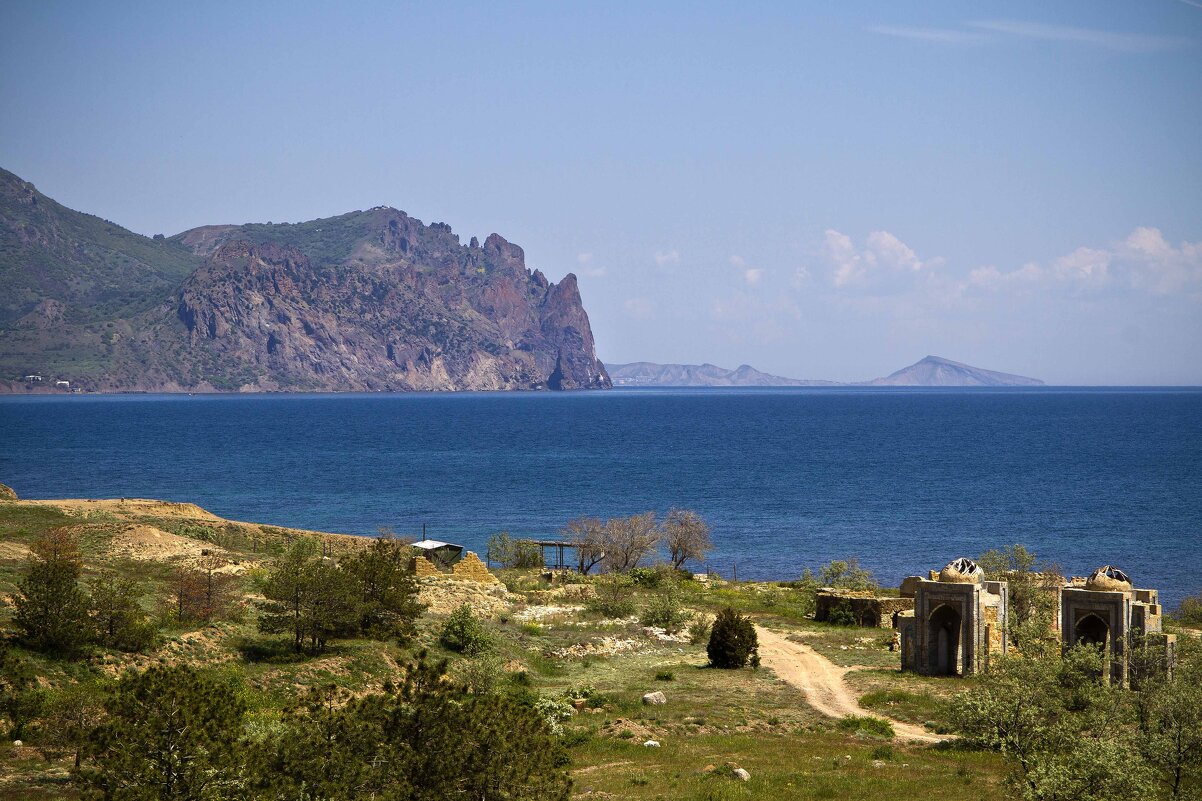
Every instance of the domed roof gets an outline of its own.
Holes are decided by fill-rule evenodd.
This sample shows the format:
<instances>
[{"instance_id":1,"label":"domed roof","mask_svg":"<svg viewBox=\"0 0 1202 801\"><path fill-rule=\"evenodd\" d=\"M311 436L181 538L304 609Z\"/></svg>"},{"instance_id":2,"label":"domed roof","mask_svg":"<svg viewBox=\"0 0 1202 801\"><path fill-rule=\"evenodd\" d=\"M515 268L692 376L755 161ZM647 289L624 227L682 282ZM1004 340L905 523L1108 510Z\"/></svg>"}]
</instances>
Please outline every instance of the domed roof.
<instances>
[{"instance_id":1,"label":"domed roof","mask_svg":"<svg viewBox=\"0 0 1202 801\"><path fill-rule=\"evenodd\" d=\"M1086 589L1100 591L1129 591L1132 587L1131 579L1124 571L1106 564L1094 571L1088 578L1086 582Z\"/></svg>"},{"instance_id":2,"label":"domed roof","mask_svg":"<svg viewBox=\"0 0 1202 801\"><path fill-rule=\"evenodd\" d=\"M947 583L980 583L984 577L984 572L974 561L966 557L960 557L948 563L939 573L939 581Z\"/></svg>"}]
</instances>

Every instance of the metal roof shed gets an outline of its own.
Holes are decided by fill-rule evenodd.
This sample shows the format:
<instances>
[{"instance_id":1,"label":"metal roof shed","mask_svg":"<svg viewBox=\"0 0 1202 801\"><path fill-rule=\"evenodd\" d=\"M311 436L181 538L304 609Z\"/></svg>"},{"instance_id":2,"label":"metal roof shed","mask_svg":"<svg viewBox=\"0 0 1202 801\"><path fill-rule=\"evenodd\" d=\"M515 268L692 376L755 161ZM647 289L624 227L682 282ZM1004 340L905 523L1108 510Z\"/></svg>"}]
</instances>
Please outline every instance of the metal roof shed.
<instances>
[{"instance_id":1,"label":"metal roof shed","mask_svg":"<svg viewBox=\"0 0 1202 801\"><path fill-rule=\"evenodd\" d=\"M448 568L461 558L465 546L429 539L424 539L412 544L413 547L423 551L425 556L433 563L441 568Z\"/></svg>"}]
</instances>

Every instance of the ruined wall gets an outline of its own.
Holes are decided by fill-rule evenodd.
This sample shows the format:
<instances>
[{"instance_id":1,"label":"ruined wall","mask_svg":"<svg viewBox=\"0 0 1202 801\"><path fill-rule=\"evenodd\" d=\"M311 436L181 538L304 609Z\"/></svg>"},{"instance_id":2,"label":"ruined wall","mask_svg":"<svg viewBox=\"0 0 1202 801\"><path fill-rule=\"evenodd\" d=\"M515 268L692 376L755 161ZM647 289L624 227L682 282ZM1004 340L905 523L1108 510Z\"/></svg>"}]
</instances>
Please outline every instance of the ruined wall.
<instances>
[{"instance_id":1,"label":"ruined wall","mask_svg":"<svg viewBox=\"0 0 1202 801\"><path fill-rule=\"evenodd\" d=\"M913 599L888 596L875 596L870 593L863 592L822 589L818 591L816 598L815 621L829 621L832 612L841 607L849 608L856 621L857 625L869 627L892 628L894 614L915 608Z\"/></svg>"},{"instance_id":2,"label":"ruined wall","mask_svg":"<svg viewBox=\"0 0 1202 801\"><path fill-rule=\"evenodd\" d=\"M451 572L454 578L489 584L499 584L500 582L494 575L489 572L486 566L474 552L468 551L461 560L453 565Z\"/></svg>"}]
</instances>

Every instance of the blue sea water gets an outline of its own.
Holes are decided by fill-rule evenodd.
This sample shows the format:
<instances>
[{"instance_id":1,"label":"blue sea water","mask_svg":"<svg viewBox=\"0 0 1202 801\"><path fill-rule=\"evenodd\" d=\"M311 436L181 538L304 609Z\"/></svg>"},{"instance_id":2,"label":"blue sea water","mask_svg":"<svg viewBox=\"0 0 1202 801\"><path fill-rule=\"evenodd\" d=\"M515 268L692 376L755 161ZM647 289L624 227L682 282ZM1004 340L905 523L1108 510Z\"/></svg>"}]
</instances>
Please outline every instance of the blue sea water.
<instances>
[{"instance_id":1,"label":"blue sea water","mask_svg":"<svg viewBox=\"0 0 1202 801\"><path fill-rule=\"evenodd\" d=\"M352 395L6 397L0 401L0 478L24 497L143 497L195 502L226 518L369 535L382 526L465 544L480 553L492 532L553 537L569 517L621 515L680 506L699 511L713 525L715 548L707 564L727 577L784 579L835 558L856 555L886 583L942 565L954 557L1019 542L1076 576L1108 563L1131 572L1138 586L1157 587L1169 605L1202 588L1202 390L915 390L825 388L776 390L616 390L612 392Z\"/></svg>"}]
</instances>

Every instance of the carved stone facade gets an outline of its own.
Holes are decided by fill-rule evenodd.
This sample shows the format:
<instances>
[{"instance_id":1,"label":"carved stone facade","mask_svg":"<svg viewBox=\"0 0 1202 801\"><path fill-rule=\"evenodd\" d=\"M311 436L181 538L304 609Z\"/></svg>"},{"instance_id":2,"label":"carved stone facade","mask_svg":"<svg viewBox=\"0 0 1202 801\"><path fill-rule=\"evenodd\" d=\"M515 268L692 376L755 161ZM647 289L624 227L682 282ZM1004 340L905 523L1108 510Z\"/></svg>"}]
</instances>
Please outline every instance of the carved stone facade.
<instances>
[{"instance_id":1,"label":"carved stone facade","mask_svg":"<svg viewBox=\"0 0 1202 801\"><path fill-rule=\"evenodd\" d=\"M1009 598L1006 582L985 581L979 567L969 559L957 559L930 579L906 579L914 593L914 609L898 616L902 667L926 675L969 675L988 670L991 655L1007 653L1008 645L1006 630Z\"/></svg>"},{"instance_id":2,"label":"carved stone facade","mask_svg":"<svg viewBox=\"0 0 1202 801\"><path fill-rule=\"evenodd\" d=\"M929 578L909 577L902 584L902 595L914 595L914 611L902 613L898 619L902 668L926 675L968 675L988 670L991 656L1009 651L1007 623L1009 610L1008 584L1004 581L986 581L981 570L971 559L957 559L939 572L931 571ZM1173 666L1176 638L1161 631L1162 611L1156 590L1135 589L1124 572L1108 566L1097 569L1089 578L1077 578L1046 590L1058 596L1053 626L1065 649L1084 642L1102 647L1108 665L1107 680L1126 687L1132 680L1132 650L1136 645L1157 650L1170 671Z\"/></svg>"}]
</instances>

